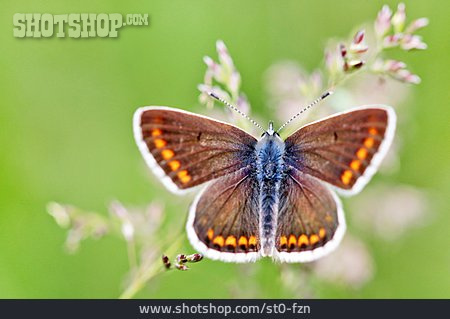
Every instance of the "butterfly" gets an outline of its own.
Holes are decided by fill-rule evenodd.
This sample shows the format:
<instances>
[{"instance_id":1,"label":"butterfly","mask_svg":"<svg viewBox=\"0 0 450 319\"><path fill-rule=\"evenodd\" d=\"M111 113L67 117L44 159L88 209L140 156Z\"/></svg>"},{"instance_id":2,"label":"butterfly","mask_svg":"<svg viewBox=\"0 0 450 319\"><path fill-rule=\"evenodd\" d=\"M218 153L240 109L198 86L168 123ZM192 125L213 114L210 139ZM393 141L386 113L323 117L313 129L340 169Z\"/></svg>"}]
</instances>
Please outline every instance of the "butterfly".
<instances>
[{"instance_id":1,"label":"butterfly","mask_svg":"<svg viewBox=\"0 0 450 319\"><path fill-rule=\"evenodd\" d=\"M181 194L198 186L204 186L191 204L186 228L189 240L194 248L209 258L229 262L251 262L266 256L281 262L309 262L324 256L335 249L343 237L346 227L342 205L334 191L347 196L359 193L374 174L392 142L396 125L396 114L390 106L374 105L350 110L304 125L283 141L271 122L267 131L261 128L263 133L259 139L233 125L204 116L173 108L161 106L142 107L135 112L133 120L135 140L147 164L167 188L174 193ZM230 104L211 93L210 95L233 108ZM329 95L325 94L315 103Z\"/></svg>"}]
</instances>

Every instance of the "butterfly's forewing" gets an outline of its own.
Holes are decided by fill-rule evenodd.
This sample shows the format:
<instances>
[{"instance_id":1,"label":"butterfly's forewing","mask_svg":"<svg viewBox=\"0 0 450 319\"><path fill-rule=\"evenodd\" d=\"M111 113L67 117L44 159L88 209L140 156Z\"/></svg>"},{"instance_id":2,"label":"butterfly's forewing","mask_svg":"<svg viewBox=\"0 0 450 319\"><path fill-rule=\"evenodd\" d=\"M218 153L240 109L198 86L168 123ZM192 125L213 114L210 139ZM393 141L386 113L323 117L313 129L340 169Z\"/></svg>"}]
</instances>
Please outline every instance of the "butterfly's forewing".
<instances>
[{"instance_id":1,"label":"butterfly's forewing","mask_svg":"<svg viewBox=\"0 0 450 319\"><path fill-rule=\"evenodd\" d=\"M392 108L384 106L363 108L339 114L317 122L304 126L286 139L286 162L300 171L316 177L333 185L339 189L342 194L351 195L360 191L372 176L390 146L394 134L396 117Z\"/></svg>"},{"instance_id":2,"label":"butterfly's forewing","mask_svg":"<svg viewBox=\"0 0 450 319\"><path fill-rule=\"evenodd\" d=\"M316 179L291 167L287 167L285 176L281 184L277 228L275 243L276 253L274 257L283 262L308 262L321 257L333 250L340 242L345 231L345 222L340 202L336 196L327 186Z\"/></svg>"},{"instance_id":3,"label":"butterfly's forewing","mask_svg":"<svg viewBox=\"0 0 450 319\"><path fill-rule=\"evenodd\" d=\"M238 128L209 118L183 111L166 107L144 107L137 110L134 116L134 133L137 144L148 165L163 182L168 189L176 193L238 170L246 166L248 161L252 161L256 139Z\"/></svg>"},{"instance_id":4,"label":"butterfly's forewing","mask_svg":"<svg viewBox=\"0 0 450 319\"><path fill-rule=\"evenodd\" d=\"M254 261L260 257L259 220L259 189L255 176L254 165L250 164L240 170L219 178L208 185L196 198L191 206L187 226L188 236L192 245L208 258L231 262L245 262Z\"/></svg>"}]
</instances>

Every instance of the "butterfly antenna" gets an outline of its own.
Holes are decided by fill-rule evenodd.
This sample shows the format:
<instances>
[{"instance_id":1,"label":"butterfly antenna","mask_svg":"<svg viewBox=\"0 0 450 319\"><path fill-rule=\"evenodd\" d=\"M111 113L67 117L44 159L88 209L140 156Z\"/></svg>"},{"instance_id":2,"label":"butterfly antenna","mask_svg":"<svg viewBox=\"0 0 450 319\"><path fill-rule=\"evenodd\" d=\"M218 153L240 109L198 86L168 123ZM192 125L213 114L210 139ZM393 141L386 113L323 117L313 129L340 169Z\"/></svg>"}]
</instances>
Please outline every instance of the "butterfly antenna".
<instances>
[{"instance_id":1,"label":"butterfly antenna","mask_svg":"<svg viewBox=\"0 0 450 319\"><path fill-rule=\"evenodd\" d=\"M221 102L230 108L231 110L235 111L252 123L254 125L260 129L261 131L265 133L266 131L262 126L252 119L250 117L240 110L225 100L219 97L215 94L213 92L209 92L208 94L215 99Z\"/></svg>"},{"instance_id":2,"label":"butterfly antenna","mask_svg":"<svg viewBox=\"0 0 450 319\"><path fill-rule=\"evenodd\" d=\"M328 91L324 93L318 98L305 107L300 111L283 124L277 131L278 134L284 127L285 127L303 113L315 105L329 96L334 93L332 91Z\"/></svg>"}]
</instances>

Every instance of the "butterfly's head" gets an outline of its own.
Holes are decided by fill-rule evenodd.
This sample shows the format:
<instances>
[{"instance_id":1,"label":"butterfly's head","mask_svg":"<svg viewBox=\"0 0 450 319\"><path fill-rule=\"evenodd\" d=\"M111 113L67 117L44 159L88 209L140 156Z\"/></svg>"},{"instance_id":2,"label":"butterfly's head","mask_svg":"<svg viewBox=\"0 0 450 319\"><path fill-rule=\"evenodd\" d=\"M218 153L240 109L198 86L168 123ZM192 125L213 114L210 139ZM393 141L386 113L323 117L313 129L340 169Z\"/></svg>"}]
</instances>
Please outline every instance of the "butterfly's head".
<instances>
[{"instance_id":1,"label":"butterfly's head","mask_svg":"<svg viewBox=\"0 0 450 319\"><path fill-rule=\"evenodd\" d=\"M270 121L268 127L268 129L261 135L262 137L267 136L279 136L279 135L274 129L274 125L273 121Z\"/></svg>"},{"instance_id":2,"label":"butterfly's head","mask_svg":"<svg viewBox=\"0 0 450 319\"><path fill-rule=\"evenodd\" d=\"M269 127L267 131L266 131L269 135L273 135L275 133L274 129L274 125L273 121L269 121L269 125L268 125Z\"/></svg>"}]
</instances>

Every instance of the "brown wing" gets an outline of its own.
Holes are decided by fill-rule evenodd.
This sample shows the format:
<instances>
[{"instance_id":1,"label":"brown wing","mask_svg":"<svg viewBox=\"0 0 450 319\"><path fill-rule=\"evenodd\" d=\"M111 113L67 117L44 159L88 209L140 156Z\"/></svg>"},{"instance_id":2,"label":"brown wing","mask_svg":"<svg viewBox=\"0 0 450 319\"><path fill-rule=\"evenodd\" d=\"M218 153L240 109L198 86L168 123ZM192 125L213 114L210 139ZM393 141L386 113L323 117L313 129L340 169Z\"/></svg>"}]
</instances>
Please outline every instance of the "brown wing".
<instances>
[{"instance_id":1,"label":"brown wing","mask_svg":"<svg viewBox=\"0 0 450 319\"><path fill-rule=\"evenodd\" d=\"M253 167L249 166L214 181L199 194L191 207L187 228L188 236L194 248L207 256L208 258L231 262L247 262L256 260L260 256L259 221L259 190Z\"/></svg>"},{"instance_id":2,"label":"brown wing","mask_svg":"<svg viewBox=\"0 0 450 319\"><path fill-rule=\"evenodd\" d=\"M291 167L287 167L285 176L281 184L277 228L275 243L275 248L278 252L274 257L285 262L307 262L322 257L337 247L345 231L345 222L341 205L338 198L322 183L314 178Z\"/></svg>"},{"instance_id":3,"label":"brown wing","mask_svg":"<svg viewBox=\"0 0 450 319\"><path fill-rule=\"evenodd\" d=\"M134 131L137 144L148 165L171 191L176 192L195 186L216 178L236 171L245 166L249 162L254 161L255 154L254 149L256 139L239 128L206 117L183 111L166 107L145 107L137 110L134 116Z\"/></svg>"},{"instance_id":4,"label":"brown wing","mask_svg":"<svg viewBox=\"0 0 450 319\"><path fill-rule=\"evenodd\" d=\"M370 107L347 112L304 126L286 139L286 146L285 161L292 166L310 175L314 176L339 188L343 194L351 195L359 192L370 179L375 172L382 159L386 153L392 141L395 129L395 113L391 107Z\"/></svg>"}]
</instances>

